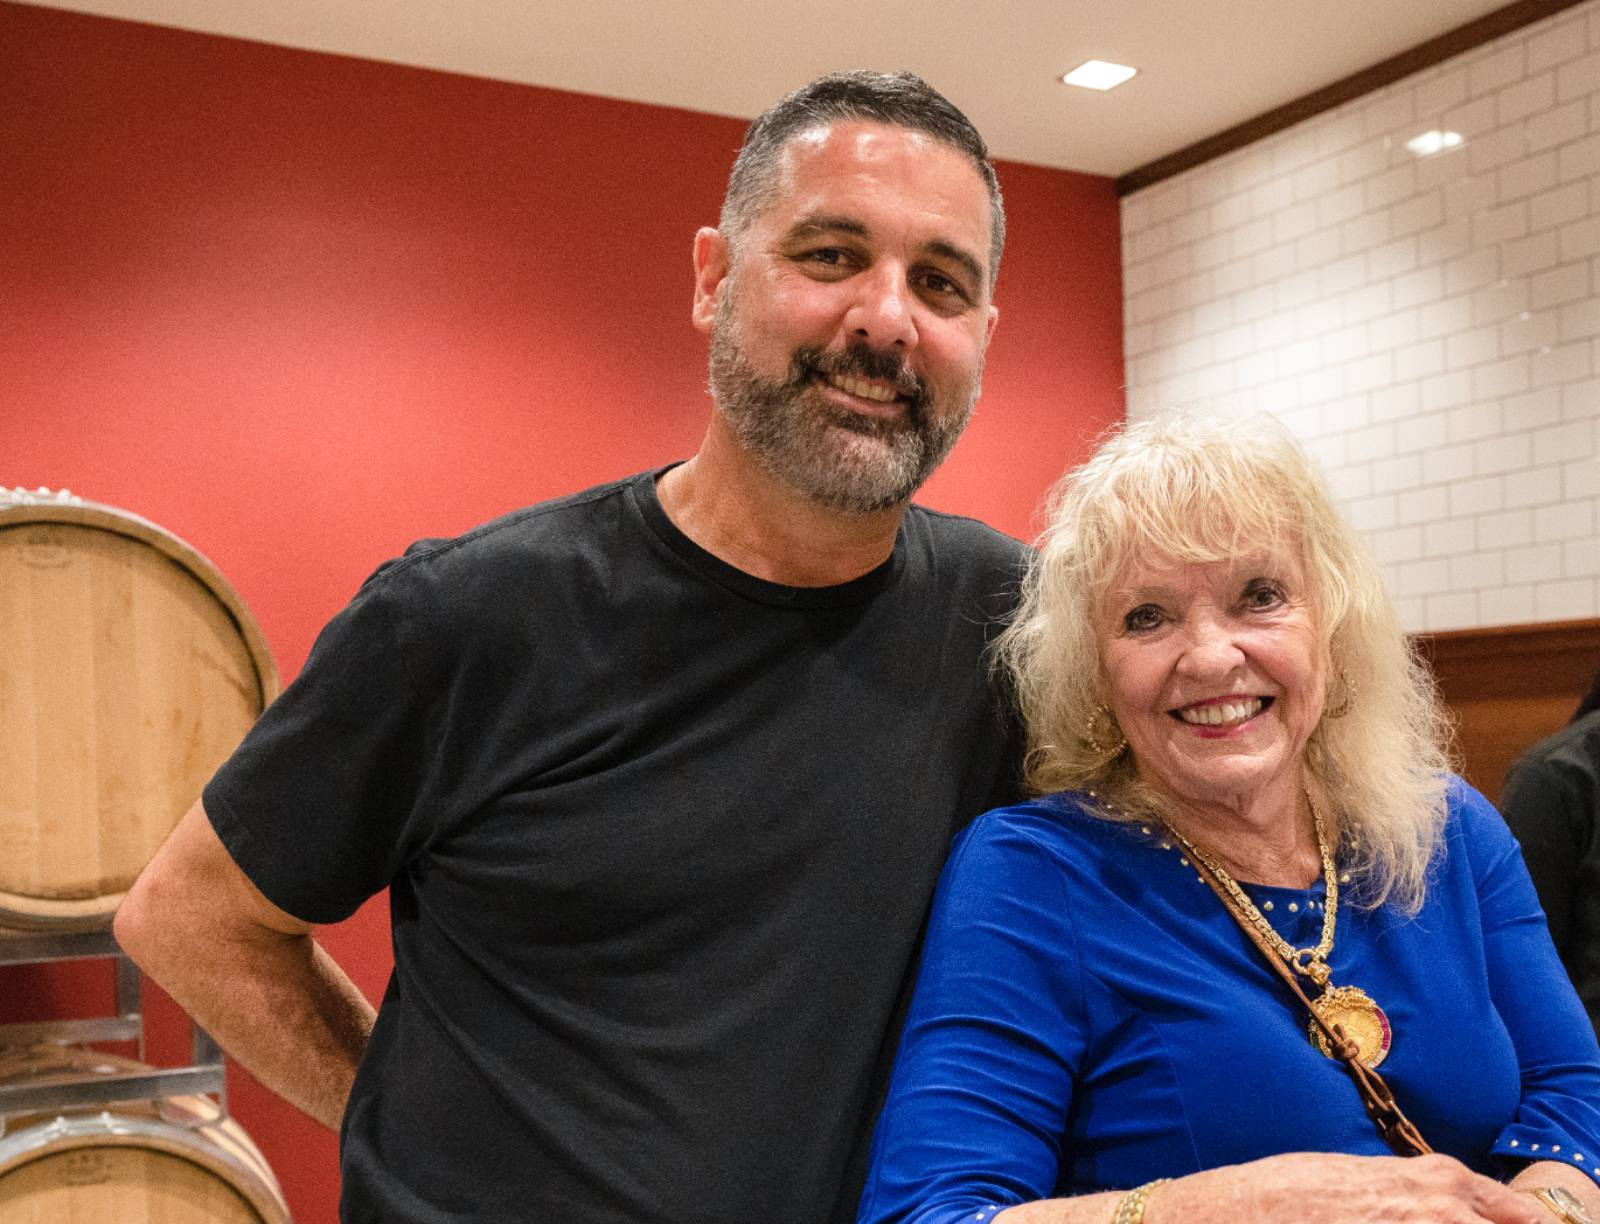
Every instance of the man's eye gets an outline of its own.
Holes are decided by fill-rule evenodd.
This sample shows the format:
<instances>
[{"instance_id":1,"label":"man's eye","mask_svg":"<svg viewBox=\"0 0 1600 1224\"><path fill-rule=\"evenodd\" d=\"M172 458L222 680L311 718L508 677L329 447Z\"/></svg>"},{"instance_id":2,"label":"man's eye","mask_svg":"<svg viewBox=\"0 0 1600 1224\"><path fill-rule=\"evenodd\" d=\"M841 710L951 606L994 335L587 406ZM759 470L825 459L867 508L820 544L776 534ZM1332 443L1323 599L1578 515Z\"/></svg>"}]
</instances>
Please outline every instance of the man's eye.
<instances>
[{"instance_id":1,"label":"man's eye","mask_svg":"<svg viewBox=\"0 0 1600 1224\"><path fill-rule=\"evenodd\" d=\"M837 267L843 265L847 258L845 252L837 248L819 248L804 252L799 257L802 261L829 267Z\"/></svg>"},{"instance_id":2,"label":"man's eye","mask_svg":"<svg viewBox=\"0 0 1600 1224\"><path fill-rule=\"evenodd\" d=\"M921 276L921 282L924 292L930 297L952 305L969 302L971 297L963 284L942 273L930 271Z\"/></svg>"},{"instance_id":3,"label":"man's eye","mask_svg":"<svg viewBox=\"0 0 1600 1224\"><path fill-rule=\"evenodd\" d=\"M1128 612L1124 618L1124 627L1129 631L1136 632L1147 631L1160 625L1162 618L1159 609L1151 605L1141 605Z\"/></svg>"}]
</instances>

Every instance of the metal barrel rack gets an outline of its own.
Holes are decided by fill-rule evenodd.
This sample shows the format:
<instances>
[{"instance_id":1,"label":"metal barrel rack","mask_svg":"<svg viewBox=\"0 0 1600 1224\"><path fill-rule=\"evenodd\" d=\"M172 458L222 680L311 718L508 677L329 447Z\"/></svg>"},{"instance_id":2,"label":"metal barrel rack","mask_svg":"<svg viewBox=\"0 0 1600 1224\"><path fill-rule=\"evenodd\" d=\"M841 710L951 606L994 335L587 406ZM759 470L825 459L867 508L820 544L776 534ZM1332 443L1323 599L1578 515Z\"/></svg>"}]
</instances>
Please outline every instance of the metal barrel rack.
<instances>
[{"instance_id":1,"label":"metal barrel rack","mask_svg":"<svg viewBox=\"0 0 1600 1224\"><path fill-rule=\"evenodd\" d=\"M108 958L114 960L116 1016L0 1024L0 1047L51 1043L81 1045L99 1042L136 1042L141 1061L146 1051L141 994L143 974L118 946L110 930L63 933L0 929L0 966L7 966ZM197 1024L192 1025L192 1064L184 1067L65 1075L44 1083L0 1083L0 1135L4 1135L8 1118L61 1110L74 1110L131 1101L153 1101L199 1094L214 1096L223 1117L228 1113L223 1053L213 1038Z\"/></svg>"}]
</instances>

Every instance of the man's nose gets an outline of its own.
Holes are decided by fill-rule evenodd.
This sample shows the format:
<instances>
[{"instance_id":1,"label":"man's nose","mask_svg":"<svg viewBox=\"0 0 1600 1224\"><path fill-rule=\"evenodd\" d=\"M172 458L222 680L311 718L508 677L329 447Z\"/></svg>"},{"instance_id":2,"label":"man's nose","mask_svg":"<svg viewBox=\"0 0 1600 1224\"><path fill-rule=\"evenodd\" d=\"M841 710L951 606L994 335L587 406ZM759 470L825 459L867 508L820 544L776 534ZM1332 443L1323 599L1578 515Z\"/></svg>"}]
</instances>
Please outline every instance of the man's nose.
<instances>
[{"instance_id":1,"label":"man's nose","mask_svg":"<svg viewBox=\"0 0 1600 1224\"><path fill-rule=\"evenodd\" d=\"M850 337L876 348L911 348L917 344L917 330L914 315L914 302L904 269L887 262L874 268L866 275L856 278L856 296L847 313L845 326Z\"/></svg>"}]
</instances>

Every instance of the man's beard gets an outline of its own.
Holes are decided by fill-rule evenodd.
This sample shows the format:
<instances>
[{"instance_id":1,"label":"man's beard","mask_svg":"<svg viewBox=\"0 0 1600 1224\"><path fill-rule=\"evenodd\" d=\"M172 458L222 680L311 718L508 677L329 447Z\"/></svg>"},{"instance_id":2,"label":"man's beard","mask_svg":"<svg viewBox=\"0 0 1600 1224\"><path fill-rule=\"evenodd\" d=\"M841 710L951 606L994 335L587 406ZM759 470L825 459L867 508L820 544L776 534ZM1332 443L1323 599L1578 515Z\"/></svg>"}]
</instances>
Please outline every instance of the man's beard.
<instances>
[{"instance_id":1,"label":"man's beard","mask_svg":"<svg viewBox=\"0 0 1600 1224\"><path fill-rule=\"evenodd\" d=\"M711 339L710 386L713 399L745 447L776 477L819 503L848 512L870 514L906 503L948 454L969 421L978 396L982 365L970 386L957 389L950 398L965 397L962 403L933 403L927 385L909 370L897 354L855 345L834 354L809 346L795 351L786 379L770 381L754 370L737 347L729 309L719 308ZM848 375L892 383L902 398L904 419L891 420L852 412L829 403L813 386L823 374Z\"/></svg>"}]
</instances>

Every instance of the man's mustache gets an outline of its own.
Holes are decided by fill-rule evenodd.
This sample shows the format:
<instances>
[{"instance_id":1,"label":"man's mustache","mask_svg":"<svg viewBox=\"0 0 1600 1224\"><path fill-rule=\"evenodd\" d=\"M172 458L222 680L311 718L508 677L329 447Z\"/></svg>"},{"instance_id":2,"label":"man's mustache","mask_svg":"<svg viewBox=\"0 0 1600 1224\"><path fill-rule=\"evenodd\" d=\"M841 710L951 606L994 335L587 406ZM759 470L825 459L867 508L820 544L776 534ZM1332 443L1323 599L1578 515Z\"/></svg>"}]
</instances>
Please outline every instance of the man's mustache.
<instances>
[{"instance_id":1,"label":"man's mustache","mask_svg":"<svg viewBox=\"0 0 1600 1224\"><path fill-rule=\"evenodd\" d=\"M927 391L925 382L910 369L898 353L856 344L839 351L828 352L816 347L800 348L794 355L791 367L792 380L798 386L818 375L849 375L893 384L897 394L909 401L909 408L914 421L925 403Z\"/></svg>"}]
</instances>

